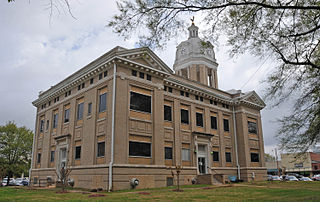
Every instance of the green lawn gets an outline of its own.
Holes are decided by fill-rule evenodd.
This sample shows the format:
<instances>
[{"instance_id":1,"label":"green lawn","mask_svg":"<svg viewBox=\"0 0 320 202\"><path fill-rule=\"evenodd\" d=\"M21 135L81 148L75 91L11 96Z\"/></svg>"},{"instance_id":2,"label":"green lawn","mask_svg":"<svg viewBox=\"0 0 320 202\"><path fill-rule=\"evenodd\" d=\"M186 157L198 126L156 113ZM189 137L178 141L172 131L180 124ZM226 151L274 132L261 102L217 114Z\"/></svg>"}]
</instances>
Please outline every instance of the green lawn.
<instances>
[{"instance_id":1,"label":"green lawn","mask_svg":"<svg viewBox=\"0 0 320 202\"><path fill-rule=\"evenodd\" d=\"M115 201L149 201L153 200L164 201L272 201L320 201L320 182L258 182L254 183L244 183L222 186L205 186L201 185L189 186L182 186L183 192L179 192L173 191L174 187L155 189L134 190L118 191L110 193L105 192L91 193L85 190L75 189L69 189L67 193L57 193L61 189L32 189L25 187L0 187L0 201L82 201L86 200Z\"/></svg>"}]
</instances>

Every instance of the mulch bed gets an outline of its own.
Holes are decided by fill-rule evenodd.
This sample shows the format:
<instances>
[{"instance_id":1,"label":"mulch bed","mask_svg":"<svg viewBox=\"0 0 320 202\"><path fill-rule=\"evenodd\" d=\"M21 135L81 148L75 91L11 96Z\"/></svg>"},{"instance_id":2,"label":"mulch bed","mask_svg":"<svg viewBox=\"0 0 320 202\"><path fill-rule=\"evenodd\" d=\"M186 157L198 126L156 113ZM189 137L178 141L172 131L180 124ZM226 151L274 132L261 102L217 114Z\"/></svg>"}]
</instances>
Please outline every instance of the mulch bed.
<instances>
[{"instance_id":1,"label":"mulch bed","mask_svg":"<svg viewBox=\"0 0 320 202\"><path fill-rule=\"evenodd\" d=\"M88 196L90 197L88 198L95 197L105 197L107 195L101 194L92 194Z\"/></svg>"}]
</instances>

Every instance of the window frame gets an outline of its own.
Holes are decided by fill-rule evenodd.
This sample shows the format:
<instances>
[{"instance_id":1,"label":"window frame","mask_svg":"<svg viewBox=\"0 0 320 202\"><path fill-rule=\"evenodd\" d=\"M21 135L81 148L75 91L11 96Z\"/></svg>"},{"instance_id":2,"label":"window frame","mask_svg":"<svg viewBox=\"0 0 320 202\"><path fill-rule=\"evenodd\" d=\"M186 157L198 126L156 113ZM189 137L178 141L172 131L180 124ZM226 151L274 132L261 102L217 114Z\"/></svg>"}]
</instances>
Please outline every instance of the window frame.
<instances>
[{"instance_id":1,"label":"window frame","mask_svg":"<svg viewBox=\"0 0 320 202\"><path fill-rule=\"evenodd\" d=\"M134 91L130 91L130 96L129 103L130 101L129 106L130 110L137 111L139 112L151 114L152 112L152 96L150 95L139 93ZM147 105L147 108L143 109L141 108L141 104L142 106L146 106L146 102L144 101L150 101L150 104ZM148 99L146 100L141 101L134 100L132 99L140 98L138 97ZM136 105L138 102L140 105Z\"/></svg>"},{"instance_id":2,"label":"window frame","mask_svg":"<svg viewBox=\"0 0 320 202\"><path fill-rule=\"evenodd\" d=\"M107 110L107 92L100 94L99 97L99 103L98 110L99 108L99 113L103 112ZM102 98L104 95L105 97L105 105L103 105L101 104Z\"/></svg>"},{"instance_id":3,"label":"window frame","mask_svg":"<svg viewBox=\"0 0 320 202\"><path fill-rule=\"evenodd\" d=\"M180 119L181 124L184 124L189 125L190 121L189 114L189 110L181 108L180 111L180 117L181 121ZM187 120L184 120L183 117L183 113L182 112L186 113L184 112L184 111L188 112L186 114L187 116Z\"/></svg>"},{"instance_id":4,"label":"window frame","mask_svg":"<svg viewBox=\"0 0 320 202\"><path fill-rule=\"evenodd\" d=\"M68 108L64 110L64 123L69 123L70 121L70 108Z\"/></svg>"},{"instance_id":5,"label":"window frame","mask_svg":"<svg viewBox=\"0 0 320 202\"><path fill-rule=\"evenodd\" d=\"M88 111L87 115L90 116L92 113L92 102L91 102L89 103L88 104Z\"/></svg>"},{"instance_id":6,"label":"window frame","mask_svg":"<svg viewBox=\"0 0 320 202\"><path fill-rule=\"evenodd\" d=\"M55 160L55 152L56 151L52 150L50 152L50 163L54 162Z\"/></svg>"},{"instance_id":7,"label":"window frame","mask_svg":"<svg viewBox=\"0 0 320 202\"><path fill-rule=\"evenodd\" d=\"M173 160L173 148L171 147L165 147L164 151L165 149L165 160ZM171 153L168 157L167 155L168 153L167 152L168 150L172 150L169 152Z\"/></svg>"},{"instance_id":8,"label":"window frame","mask_svg":"<svg viewBox=\"0 0 320 202\"><path fill-rule=\"evenodd\" d=\"M181 161L191 161L191 153L190 148L181 148ZM183 151L188 151L187 155L185 156L189 157L187 159L183 158L185 157L183 153Z\"/></svg>"},{"instance_id":9,"label":"window frame","mask_svg":"<svg viewBox=\"0 0 320 202\"><path fill-rule=\"evenodd\" d=\"M164 121L167 121L172 122L172 106L168 105L164 105ZM169 112L165 109L167 109L170 108L170 117L168 116L166 116L166 112Z\"/></svg>"},{"instance_id":10,"label":"window frame","mask_svg":"<svg viewBox=\"0 0 320 202\"><path fill-rule=\"evenodd\" d=\"M210 116L211 129L216 130L218 129L218 121L216 116ZM212 123L214 122L215 124ZM215 121L213 121L214 119Z\"/></svg>"},{"instance_id":11,"label":"window frame","mask_svg":"<svg viewBox=\"0 0 320 202\"><path fill-rule=\"evenodd\" d=\"M135 157L148 158L152 158L152 143L150 142L137 141L131 140L133 141L129 141L129 157ZM148 151L144 149L143 152L146 152L150 154L148 155L138 154L134 154L130 153L132 152L131 148L133 148L130 146L134 144L141 144L141 147L144 143L145 145L148 144L149 146L149 151ZM135 152L137 152L136 150Z\"/></svg>"},{"instance_id":12,"label":"window frame","mask_svg":"<svg viewBox=\"0 0 320 202\"><path fill-rule=\"evenodd\" d=\"M225 152L226 163L232 163L232 157L231 152ZM230 158L230 160L228 159ZM229 158L228 157L229 155Z\"/></svg>"},{"instance_id":13,"label":"window frame","mask_svg":"<svg viewBox=\"0 0 320 202\"><path fill-rule=\"evenodd\" d=\"M105 141L100 141L102 142L97 142L97 158L101 158L105 156ZM103 145L103 148L104 149L101 148L102 146L99 145Z\"/></svg>"},{"instance_id":14,"label":"window frame","mask_svg":"<svg viewBox=\"0 0 320 202\"><path fill-rule=\"evenodd\" d=\"M52 126L54 129L57 128L58 124L58 113L54 113L53 116L53 125Z\"/></svg>"},{"instance_id":15,"label":"window frame","mask_svg":"<svg viewBox=\"0 0 320 202\"><path fill-rule=\"evenodd\" d=\"M41 162L41 153L37 153L37 164L40 164Z\"/></svg>"},{"instance_id":16,"label":"window frame","mask_svg":"<svg viewBox=\"0 0 320 202\"><path fill-rule=\"evenodd\" d=\"M203 113L197 112L196 113L196 126L199 127L204 127Z\"/></svg>"},{"instance_id":17,"label":"window frame","mask_svg":"<svg viewBox=\"0 0 320 202\"><path fill-rule=\"evenodd\" d=\"M224 132L230 132L230 130L229 119L225 119L224 117L223 122L223 126Z\"/></svg>"},{"instance_id":18,"label":"window frame","mask_svg":"<svg viewBox=\"0 0 320 202\"><path fill-rule=\"evenodd\" d=\"M78 103L77 108L77 120L82 120L83 119L84 107L84 102L80 102L82 103Z\"/></svg>"},{"instance_id":19,"label":"window frame","mask_svg":"<svg viewBox=\"0 0 320 202\"><path fill-rule=\"evenodd\" d=\"M260 157L259 153L255 152L250 152L250 155L251 159L250 157L251 162L258 163L260 162Z\"/></svg>"},{"instance_id":20,"label":"window frame","mask_svg":"<svg viewBox=\"0 0 320 202\"><path fill-rule=\"evenodd\" d=\"M212 151L212 155L213 159L212 157L213 162L219 162L220 160L219 155L219 151Z\"/></svg>"},{"instance_id":21,"label":"window frame","mask_svg":"<svg viewBox=\"0 0 320 202\"><path fill-rule=\"evenodd\" d=\"M258 134L258 130L257 123L256 122L248 121L247 120L248 129L248 133L251 134ZM253 126L255 129L255 131L249 130L252 129Z\"/></svg>"},{"instance_id":22,"label":"window frame","mask_svg":"<svg viewBox=\"0 0 320 202\"><path fill-rule=\"evenodd\" d=\"M81 159L81 146L76 146L75 149L75 160L77 160Z\"/></svg>"}]
</instances>

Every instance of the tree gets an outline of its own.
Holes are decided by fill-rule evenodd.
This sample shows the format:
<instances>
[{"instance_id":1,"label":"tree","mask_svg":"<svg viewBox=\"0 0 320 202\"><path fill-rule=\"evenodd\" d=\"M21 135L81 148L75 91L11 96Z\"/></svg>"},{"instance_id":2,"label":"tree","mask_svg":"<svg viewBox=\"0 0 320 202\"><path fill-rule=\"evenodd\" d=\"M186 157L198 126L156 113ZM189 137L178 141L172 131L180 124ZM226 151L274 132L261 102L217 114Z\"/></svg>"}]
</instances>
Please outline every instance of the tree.
<instances>
[{"instance_id":1,"label":"tree","mask_svg":"<svg viewBox=\"0 0 320 202\"><path fill-rule=\"evenodd\" d=\"M33 132L25 127L17 127L14 122L10 122L4 126L0 126L0 157L1 167L5 170L8 177L7 185L9 185L9 181L11 176L21 174L22 172L26 172L30 168L31 160L31 156L33 140Z\"/></svg>"},{"instance_id":2,"label":"tree","mask_svg":"<svg viewBox=\"0 0 320 202\"><path fill-rule=\"evenodd\" d=\"M265 155L265 161L267 162L271 162L275 161L275 156L271 155L267 153L263 154Z\"/></svg>"},{"instance_id":3,"label":"tree","mask_svg":"<svg viewBox=\"0 0 320 202\"><path fill-rule=\"evenodd\" d=\"M196 13L200 13L202 17L199 21L206 25L203 33L208 38L217 41L218 35L222 33L228 37L227 44L231 46L230 57L238 56L246 52L250 53L263 59L271 59L277 61L277 65L272 73L268 75L265 81L269 86L266 90L265 98L275 107L290 99L294 100L294 107L291 114L279 119L281 125L278 137L282 145L282 149L293 152L299 151L304 152L311 146L320 141L320 50L319 46L320 30L320 1L314 0L285 0L281 1L275 0L210 0L206 1L192 0L119 0L117 3L120 14L114 16L108 25L118 34L127 38L133 35L138 35L140 45L155 48L163 48L170 39L179 35L185 29L187 16L190 17Z\"/></svg>"}]
</instances>

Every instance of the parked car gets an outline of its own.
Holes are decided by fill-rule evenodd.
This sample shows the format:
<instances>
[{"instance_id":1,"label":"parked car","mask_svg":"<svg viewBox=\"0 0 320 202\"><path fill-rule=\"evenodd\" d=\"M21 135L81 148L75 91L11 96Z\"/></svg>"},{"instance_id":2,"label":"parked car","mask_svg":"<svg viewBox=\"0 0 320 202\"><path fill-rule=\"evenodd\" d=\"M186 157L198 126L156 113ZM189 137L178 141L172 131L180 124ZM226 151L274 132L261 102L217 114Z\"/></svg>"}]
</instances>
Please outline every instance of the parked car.
<instances>
[{"instance_id":1,"label":"parked car","mask_svg":"<svg viewBox=\"0 0 320 202\"><path fill-rule=\"evenodd\" d=\"M14 185L17 186L23 186L23 182L22 184L23 178L16 178L14 182Z\"/></svg>"},{"instance_id":2,"label":"parked car","mask_svg":"<svg viewBox=\"0 0 320 202\"><path fill-rule=\"evenodd\" d=\"M22 181L23 186L28 186L29 184L29 179L28 178L24 178Z\"/></svg>"},{"instance_id":3,"label":"parked car","mask_svg":"<svg viewBox=\"0 0 320 202\"><path fill-rule=\"evenodd\" d=\"M272 176L271 179L271 181L281 181L280 177L278 176Z\"/></svg>"},{"instance_id":4,"label":"parked car","mask_svg":"<svg viewBox=\"0 0 320 202\"><path fill-rule=\"evenodd\" d=\"M15 186L15 179L14 178L10 178L9 185L10 186Z\"/></svg>"},{"instance_id":5,"label":"parked car","mask_svg":"<svg viewBox=\"0 0 320 202\"><path fill-rule=\"evenodd\" d=\"M287 176L286 179L286 181L300 181L294 176Z\"/></svg>"},{"instance_id":6,"label":"parked car","mask_svg":"<svg viewBox=\"0 0 320 202\"><path fill-rule=\"evenodd\" d=\"M298 180L300 181L314 181L312 180L308 177L303 177Z\"/></svg>"},{"instance_id":7,"label":"parked car","mask_svg":"<svg viewBox=\"0 0 320 202\"><path fill-rule=\"evenodd\" d=\"M271 181L272 179L272 175L268 175L267 178L268 181Z\"/></svg>"},{"instance_id":8,"label":"parked car","mask_svg":"<svg viewBox=\"0 0 320 202\"><path fill-rule=\"evenodd\" d=\"M1 183L2 186L6 186L7 184L7 178L4 178Z\"/></svg>"}]
</instances>

